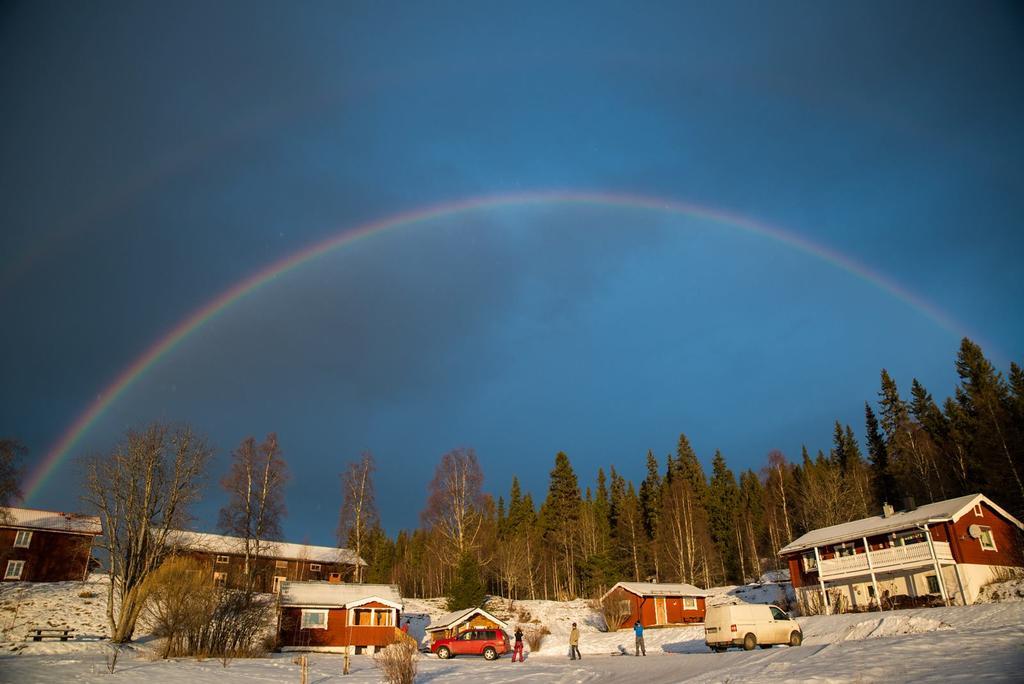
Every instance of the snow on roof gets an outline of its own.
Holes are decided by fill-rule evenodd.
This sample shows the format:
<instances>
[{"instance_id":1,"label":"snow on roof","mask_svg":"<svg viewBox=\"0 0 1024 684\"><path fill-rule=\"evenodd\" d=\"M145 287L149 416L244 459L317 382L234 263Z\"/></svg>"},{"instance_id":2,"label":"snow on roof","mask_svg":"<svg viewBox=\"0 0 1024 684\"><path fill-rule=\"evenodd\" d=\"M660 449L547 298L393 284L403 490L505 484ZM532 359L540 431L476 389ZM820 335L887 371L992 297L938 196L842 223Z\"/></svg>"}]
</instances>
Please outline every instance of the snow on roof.
<instances>
[{"instance_id":1,"label":"snow on roof","mask_svg":"<svg viewBox=\"0 0 1024 684\"><path fill-rule=\"evenodd\" d=\"M275 541L262 541L259 557L299 560L327 563L339 563L366 566L365 562L349 549L340 549L335 547L317 546ZM180 548L213 553L236 554L243 554L244 540L238 537L180 530L172 530L167 543Z\"/></svg>"},{"instance_id":2,"label":"snow on roof","mask_svg":"<svg viewBox=\"0 0 1024 684\"><path fill-rule=\"evenodd\" d=\"M96 516L82 514L9 507L1 509L11 518L3 526L48 530L95 535L102 534L102 526L100 518ZM1 520L7 516L0 516Z\"/></svg>"},{"instance_id":3,"label":"snow on roof","mask_svg":"<svg viewBox=\"0 0 1024 684\"><path fill-rule=\"evenodd\" d=\"M639 582L619 582L606 592L602 599L617 588L620 587L639 596L688 596L703 597L707 595L705 591L691 584L681 583Z\"/></svg>"},{"instance_id":4,"label":"snow on roof","mask_svg":"<svg viewBox=\"0 0 1024 684\"><path fill-rule=\"evenodd\" d=\"M280 599L282 606L331 607L344 607L357 603L363 603L374 599L403 610L403 602L397 585L314 582L300 582L286 581L281 584Z\"/></svg>"},{"instance_id":5,"label":"snow on roof","mask_svg":"<svg viewBox=\"0 0 1024 684\"><path fill-rule=\"evenodd\" d=\"M811 531L798 538L779 551L779 556L823 545L859 539L864 537L907 529L927 522L954 521L958 519L978 502L983 501L1016 525L1024 529L1023 524L982 494L971 494L960 497L926 504L909 511L896 512L887 517L878 515Z\"/></svg>"},{"instance_id":6,"label":"snow on roof","mask_svg":"<svg viewBox=\"0 0 1024 684\"><path fill-rule=\"evenodd\" d=\"M461 623L474 614L480 614L496 623L503 629L507 631L510 630L510 626L505 621L501 620L481 607L471 607L461 610L452 612L442 615L435 619L431 620L430 624L426 627L426 632L436 631L446 629Z\"/></svg>"}]
</instances>

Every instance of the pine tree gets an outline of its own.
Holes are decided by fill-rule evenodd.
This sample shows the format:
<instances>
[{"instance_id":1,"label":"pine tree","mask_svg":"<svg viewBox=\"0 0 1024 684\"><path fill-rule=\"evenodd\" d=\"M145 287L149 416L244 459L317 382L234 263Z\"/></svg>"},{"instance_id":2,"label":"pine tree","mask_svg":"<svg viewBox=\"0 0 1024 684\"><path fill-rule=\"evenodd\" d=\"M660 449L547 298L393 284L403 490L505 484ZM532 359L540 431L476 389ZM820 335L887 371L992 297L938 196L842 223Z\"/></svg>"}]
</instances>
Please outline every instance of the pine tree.
<instances>
[{"instance_id":1,"label":"pine tree","mask_svg":"<svg viewBox=\"0 0 1024 684\"><path fill-rule=\"evenodd\" d=\"M557 594L565 591L569 596L576 597L580 589L577 580L579 520L582 502L577 478L567 455L563 452L558 452L555 459L555 466L551 472L547 498L541 509L541 515L545 539L556 552L556 562L552 570L552 584Z\"/></svg>"},{"instance_id":2,"label":"pine tree","mask_svg":"<svg viewBox=\"0 0 1024 684\"><path fill-rule=\"evenodd\" d=\"M481 569L478 561L472 553L464 553L460 559L447 598L447 610L452 611L481 606L486 598L486 591L481 576Z\"/></svg>"},{"instance_id":3,"label":"pine tree","mask_svg":"<svg viewBox=\"0 0 1024 684\"><path fill-rule=\"evenodd\" d=\"M894 503L897 499L896 486L889 468L888 450L884 439L879 431L879 424L869 404L865 402L866 435L873 482L876 494L876 498L884 503Z\"/></svg>"},{"instance_id":4,"label":"pine tree","mask_svg":"<svg viewBox=\"0 0 1024 684\"><path fill-rule=\"evenodd\" d=\"M643 517L644 529L648 540L654 539L657 528L660 509L661 478L658 470L659 466L657 460L649 449L646 461L647 475L639 487L639 499Z\"/></svg>"},{"instance_id":5,"label":"pine tree","mask_svg":"<svg viewBox=\"0 0 1024 684\"><path fill-rule=\"evenodd\" d=\"M733 472L729 469L721 452L716 450L712 463L712 474L706 506L709 533L719 552L722 572L726 581L742 581L739 557L741 551L735 531L738 529L736 516L738 508L739 490Z\"/></svg>"}]
</instances>

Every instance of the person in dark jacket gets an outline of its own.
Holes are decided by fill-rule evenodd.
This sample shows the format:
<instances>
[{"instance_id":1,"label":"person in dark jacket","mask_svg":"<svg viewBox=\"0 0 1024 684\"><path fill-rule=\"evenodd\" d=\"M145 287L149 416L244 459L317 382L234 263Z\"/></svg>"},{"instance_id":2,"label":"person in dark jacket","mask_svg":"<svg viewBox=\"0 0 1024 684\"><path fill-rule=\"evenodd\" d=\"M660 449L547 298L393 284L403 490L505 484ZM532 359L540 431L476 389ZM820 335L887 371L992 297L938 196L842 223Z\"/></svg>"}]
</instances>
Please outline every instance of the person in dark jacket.
<instances>
[{"instance_id":1,"label":"person in dark jacket","mask_svg":"<svg viewBox=\"0 0 1024 684\"><path fill-rule=\"evenodd\" d=\"M635 641L635 656L639 657L641 653L646 657L646 653L644 641L644 628L640 621L636 621L634 625Z\"/></svg>"},{"instance_id":2,"label":"person in dark jacket","mask_svg":"<svg viewBox=\"0 0 1024 684\"><path fill-rule=\"evenodd\" d=\"M515 663L517 654L519 658L519 662L524 662L523 645L523 633L521 627L517 626L514 636L514 648L512 658L512 662Z\"/></svg>"}]
</instances>

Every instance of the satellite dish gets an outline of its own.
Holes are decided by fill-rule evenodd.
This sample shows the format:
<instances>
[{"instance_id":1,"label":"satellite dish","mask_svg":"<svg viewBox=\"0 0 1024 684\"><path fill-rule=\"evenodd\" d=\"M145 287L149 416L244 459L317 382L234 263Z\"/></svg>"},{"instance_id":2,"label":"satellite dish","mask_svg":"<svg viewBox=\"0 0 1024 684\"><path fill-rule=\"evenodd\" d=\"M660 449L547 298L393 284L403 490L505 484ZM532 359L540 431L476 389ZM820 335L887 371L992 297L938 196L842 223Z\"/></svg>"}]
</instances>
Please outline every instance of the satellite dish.
<instances>
[{"instance_id":1,"label":"satellite dish","mask_svg":"<svg viewBox=\"0 0 1024 684\"><path fill-rule=\"evenodd\" d=\"M982 531L980 526L976 524L969 525L968 532L969 536L975 539L979 539L981 537Z\"/></svg>"}]
</instances>

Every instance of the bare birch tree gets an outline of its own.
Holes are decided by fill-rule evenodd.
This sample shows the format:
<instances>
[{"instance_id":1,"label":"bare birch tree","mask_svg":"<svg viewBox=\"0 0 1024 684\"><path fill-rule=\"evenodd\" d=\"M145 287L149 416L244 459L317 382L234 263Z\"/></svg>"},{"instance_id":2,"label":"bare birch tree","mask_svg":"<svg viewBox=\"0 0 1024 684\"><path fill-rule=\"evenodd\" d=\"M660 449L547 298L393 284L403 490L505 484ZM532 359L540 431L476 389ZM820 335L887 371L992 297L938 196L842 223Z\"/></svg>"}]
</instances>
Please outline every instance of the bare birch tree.
<instances>
[{"instance_id":1,"label":"bare birch tree","mask_svg":"<svg viewBox=\"0 0 1024 684\"><path fill-rule=\"evenodd\" d=\"M437 550L448 566L454 566L463 555L476 549L483 518L482 513L484 501L482 492L483 474L474 451L470 449L457 449L444 454L436 469L434 477L429 486L429 497L422 517L425 524L439 533L443 547Z\"/></svg>"},{"instance_id":2,"label":"bare birch tree","mask_svg":"<svg viewBox=\"0 0 1024 684\"><path fill-rule=\"evenodd\" d=\"M245 589L252 592L256 586L258 559L267 550L268 542L279 539L281 534L281 522L286 513L284 498L284 486L288 478L287 464L282 457L276 434L271 432L259 446L252 437L245 438L232 455L232 462L228 473L220 483L229 496L229 502L220 510L219 527L223 532L242 538L243 570L246 580Z\"/></svg>"},{"instance_id":3,"label":"bare birch tree","mask_svg":"<svg viewBox=\"0 0 1024 684\"><path fill-rule=\"evenodd\" d=\"M188 426L172 428L166 425L155 424L140 432L129 431L124 441L108 455L91 457L85 464L85 492L82 499L101 517L104 532L97 545L107 552L109 578L107 613L112 643L130 642L145 600L143 582L160 564L171 550L171 532L187 523L189 506L198 499L201 479L212 452L203 439L194 434Z\"/></svg>"},{"instance_id":4,"label":"bare birch tree","mask_svg":"<svg viewBox=\"0 0 1024 684\"><path fill-rule=\"evenodd\" d=\"M375 503L373 480L372 476L376 466L371 452L363 452L361 459L349 463L344 473L341 474L343 499L340 514L338 533L339 547L346 547L352 550L357 557L355 582L363 582L363 566L359 564L368 532L379 519Z\"/></svg>"}]
</instances>

